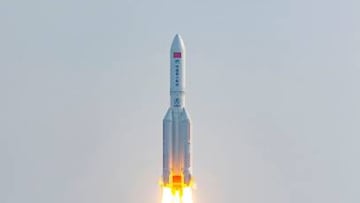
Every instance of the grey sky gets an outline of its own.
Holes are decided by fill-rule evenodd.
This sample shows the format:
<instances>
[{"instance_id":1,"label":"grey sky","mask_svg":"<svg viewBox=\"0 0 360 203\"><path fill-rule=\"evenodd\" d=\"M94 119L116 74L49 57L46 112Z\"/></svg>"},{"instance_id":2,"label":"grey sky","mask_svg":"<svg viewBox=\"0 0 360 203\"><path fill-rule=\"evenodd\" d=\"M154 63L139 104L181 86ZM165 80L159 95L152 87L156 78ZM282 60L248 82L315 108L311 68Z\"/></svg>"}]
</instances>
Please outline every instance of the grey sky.
<instances>
[{"instance_id":1,"label":"grey sky","mask_svg":"<svg viewBox=\"0 0 360 203\"><path fill-rule=\"evenodd\" d=\"M308 203L312 202L341 203L360 203L359 182L360 88L360 3L355 0L311 0L181 1L66 0L62 1L38 0L1 0L0 8L0 203L103 203L158 203L160 192L157 182L161 174L161 123L169 102L169 51L172 38L177 33L181 34L187 47L187 104L193 123L193 169L197 184L195 195L196 203L227 203L231 202L254 203Z\"/></svg>"}]
</instances>

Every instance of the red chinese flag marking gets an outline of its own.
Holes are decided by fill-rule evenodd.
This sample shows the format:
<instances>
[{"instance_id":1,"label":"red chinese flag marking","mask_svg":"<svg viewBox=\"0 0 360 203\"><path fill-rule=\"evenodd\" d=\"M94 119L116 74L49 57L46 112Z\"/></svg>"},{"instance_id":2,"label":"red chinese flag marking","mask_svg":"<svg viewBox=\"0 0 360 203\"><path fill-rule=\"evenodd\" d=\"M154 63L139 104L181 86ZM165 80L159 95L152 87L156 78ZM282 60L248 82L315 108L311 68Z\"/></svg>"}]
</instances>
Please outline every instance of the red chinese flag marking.
<instances>
[{"instance_id":1,"label":"red chinese flag marking","mask_svg":"<svg viewBox=\"0 0 360 203\"><path fill-rule=\"evenodd\" d=\"M181 58L181 52L174 52L173 55L174 58Z\"/></svg>"}]
</instances>

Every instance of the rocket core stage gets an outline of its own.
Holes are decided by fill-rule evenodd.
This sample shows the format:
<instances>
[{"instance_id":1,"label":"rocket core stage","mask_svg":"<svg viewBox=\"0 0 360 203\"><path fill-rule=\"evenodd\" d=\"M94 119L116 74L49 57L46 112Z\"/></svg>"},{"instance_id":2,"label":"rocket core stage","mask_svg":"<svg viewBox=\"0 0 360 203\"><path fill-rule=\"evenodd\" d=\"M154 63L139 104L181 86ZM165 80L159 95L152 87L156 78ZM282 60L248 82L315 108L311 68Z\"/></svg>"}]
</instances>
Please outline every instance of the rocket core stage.
<instances>
[{"instance_id":1,"label":"rocket core stage","mask_svg":"<svg viewBox=\"0 0 360 203\"><path fill-rule=\"evenodd\" d=\"M193 182L191 172L191 149L190 145L191 141L190 137L191 129L191 122L188 114L185 108L185 60L186 55L184 43L180 35L176 35L172 43L170 51L170 106L163 120L163 167L162 184L164 188L163 191L163 202L191 202L185 199L191 199L191 187ZM174 201L164 200L166 195L170 197L173 196Z\"/></svg>"}]
</instances>

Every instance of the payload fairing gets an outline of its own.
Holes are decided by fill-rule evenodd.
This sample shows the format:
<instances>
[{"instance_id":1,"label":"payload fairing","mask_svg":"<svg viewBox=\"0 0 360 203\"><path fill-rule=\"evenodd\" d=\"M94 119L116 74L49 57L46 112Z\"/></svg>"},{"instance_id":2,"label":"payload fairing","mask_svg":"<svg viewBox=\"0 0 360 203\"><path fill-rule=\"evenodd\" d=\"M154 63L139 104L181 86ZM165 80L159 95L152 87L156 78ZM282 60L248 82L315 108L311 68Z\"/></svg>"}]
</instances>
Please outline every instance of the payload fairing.
<instances>
[{"instance_id":1,"label":"payload fairing","mask_svg":"<svg viewBox=\"0 0 360 203\"><path fill-rule=\"evenodd\" d=\"M178 191L181 193L184 188L190 187L192 183L191 166L191 150L190 146L191 140L191 122L188 114L185 108L185 59L186 55L184 43L180 35L176 35L172 43L170 51L170 106L163 120L163 172L162 181L164 186L171 188L173 192Z\"/></svg>"}]
</instances>

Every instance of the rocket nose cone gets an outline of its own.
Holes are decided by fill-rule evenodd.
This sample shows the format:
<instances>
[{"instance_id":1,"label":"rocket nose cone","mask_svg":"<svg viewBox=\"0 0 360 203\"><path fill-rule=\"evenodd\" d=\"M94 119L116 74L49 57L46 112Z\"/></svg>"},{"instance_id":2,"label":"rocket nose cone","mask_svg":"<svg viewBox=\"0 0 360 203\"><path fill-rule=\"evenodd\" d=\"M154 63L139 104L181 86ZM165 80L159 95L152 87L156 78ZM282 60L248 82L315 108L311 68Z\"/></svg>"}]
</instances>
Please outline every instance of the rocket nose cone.
<instances>
[{"instance_id":1,"label":"rocket nose cone","mask_svg":"<svg viewBox=\"0 0 360 203\"><path fill-rule=\"evenodd\" d=\"M173 40L171 47L172 50L184 50L185 48L184 43L180 35L178 34L176 34Z\"/></svg>"},{"instance_id":2,"label":"rocket nose cone","mask_svg":"<svg viewBox=\"0 0 360 203\"><path fill-rule=\"evenodd\" d=\"M175 40L178 41L182 41L182 37L178 34L177 33L174 37L174 41L173 39L174 42Z\"/></svg>"}]
</instances>

